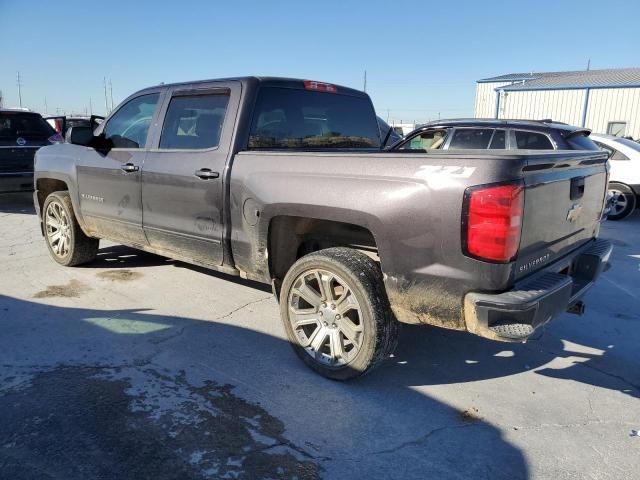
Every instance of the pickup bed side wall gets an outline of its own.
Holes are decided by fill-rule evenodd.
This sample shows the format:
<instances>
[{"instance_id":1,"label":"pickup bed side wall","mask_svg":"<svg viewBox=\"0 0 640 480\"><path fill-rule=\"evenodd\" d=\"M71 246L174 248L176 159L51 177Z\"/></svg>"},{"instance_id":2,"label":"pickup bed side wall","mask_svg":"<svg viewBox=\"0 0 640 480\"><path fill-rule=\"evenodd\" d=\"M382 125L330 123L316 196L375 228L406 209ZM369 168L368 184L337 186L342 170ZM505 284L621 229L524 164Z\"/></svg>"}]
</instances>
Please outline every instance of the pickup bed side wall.
<instances>
[{"instance_id":1,"label":"pickup bed side wall","mask_svg":"<svg viewBox=\"0 0 640 480\"><path fill-rule=\"evenodd\" d=\"M460 230L463 193L468 186L494 182L498 179L519 178L525 159L512 155L498 155L495 159L474 157L474 152L419 155L395 153L325 153L243 152L235 156L230 180L231 242L236 267L255 280L270 281L268 242L269 224L274 217L286 215L344 222L367 228L375 237L388 294L395 314L402 321L412 323L429 323L456 329L465 329L462 317L462 299L465 293L482 285L485 289L498 290L506 287L512 276L511 269L462 256Z\"/></svg>"}]
</instances>

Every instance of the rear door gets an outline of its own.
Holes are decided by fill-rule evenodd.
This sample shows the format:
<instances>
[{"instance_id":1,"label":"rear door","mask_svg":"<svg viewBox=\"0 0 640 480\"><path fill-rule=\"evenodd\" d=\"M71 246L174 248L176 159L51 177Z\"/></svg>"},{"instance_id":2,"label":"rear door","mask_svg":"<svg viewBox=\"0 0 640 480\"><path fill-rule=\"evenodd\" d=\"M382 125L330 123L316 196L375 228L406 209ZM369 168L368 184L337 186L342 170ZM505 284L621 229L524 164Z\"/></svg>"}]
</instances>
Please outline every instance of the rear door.
<instances>
[{"instance_id":1,"label":"rear door","mask_svg":"<svg viewBox=\"0 0 640 480\"><path fill-rule=\"evenodd\" d=\"M160 92L138 95L127 101L109 118L101 131L108 148L78 147L77 172L80 205L83 217L89 229L104 237L136 245L143 245L147 244L142 227L141 182L141 170L145 156L150 127L155 121L161 96Z\"/></svg>"},{"instance_id":2,"label":"rear door","mask_svg":"<svg viewBox=\"0 0 640 480\"><path fill-rule=\"evenodd\" d=\"M154 140L154 147L146 158L142 175L143 227L150 246L159 250L203 264L220 265L224 259L222 246L224 221L223 199L224 195L224 174L231 143L240 94L240 82L214 82L210 84L188 87L177 87L169 92L163 110L159 130L159 137Z\"/></svg>"}]
</instances>

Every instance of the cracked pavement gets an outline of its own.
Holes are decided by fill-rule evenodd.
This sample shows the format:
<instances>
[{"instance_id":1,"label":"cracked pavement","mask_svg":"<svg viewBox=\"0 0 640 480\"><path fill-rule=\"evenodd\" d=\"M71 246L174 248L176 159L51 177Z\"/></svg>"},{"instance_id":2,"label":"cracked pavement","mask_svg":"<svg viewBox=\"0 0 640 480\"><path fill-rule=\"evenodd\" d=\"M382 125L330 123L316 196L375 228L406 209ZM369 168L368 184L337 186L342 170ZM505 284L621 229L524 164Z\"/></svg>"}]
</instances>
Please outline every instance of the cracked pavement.
<instances>
[{"instance_id":1,"label":"cracked pavement","mask_svg":"<svg viewBox=\"0 0 640 480\"><path fill-rule=\"evenodd\" d=\"M354 478L635 479L640 468L640 439L629 435L640 427L640 216L603 225L602 235L616 244L611 267L587 296L585 316L562 315L528 344L503 344L429 327L405 326L395 357L365 378L347 384L325 380L306 369L288 346L270 288L102 241L98 260L85 268L62 268L49 259L28 195L0 196L0 477L13 479L172 478Z\"/></svg>"}]
</instances>

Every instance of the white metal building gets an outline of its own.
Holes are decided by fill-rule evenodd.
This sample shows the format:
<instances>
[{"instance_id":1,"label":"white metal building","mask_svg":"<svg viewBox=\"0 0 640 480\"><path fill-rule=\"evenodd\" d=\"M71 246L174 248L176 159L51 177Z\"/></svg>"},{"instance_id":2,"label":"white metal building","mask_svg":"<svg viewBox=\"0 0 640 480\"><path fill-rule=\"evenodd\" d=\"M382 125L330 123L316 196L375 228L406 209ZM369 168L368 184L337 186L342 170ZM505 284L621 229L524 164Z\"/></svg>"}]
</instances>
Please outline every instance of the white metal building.
<instances>
[{"instance_id":1,"label":"white metal building","mask_svg":"<svg viewBox=\"0 0 640 480\"><path fill-rule=\"evenodd\" d=\"M606 133L619 136L630 136L635 139L640 138L640 68L613 69L562 72L524 73L510 74L478 80L476 89L475 118L534 119L550 119L574 125L586 127L597 133Z\"/></svg>"}]
</instances>

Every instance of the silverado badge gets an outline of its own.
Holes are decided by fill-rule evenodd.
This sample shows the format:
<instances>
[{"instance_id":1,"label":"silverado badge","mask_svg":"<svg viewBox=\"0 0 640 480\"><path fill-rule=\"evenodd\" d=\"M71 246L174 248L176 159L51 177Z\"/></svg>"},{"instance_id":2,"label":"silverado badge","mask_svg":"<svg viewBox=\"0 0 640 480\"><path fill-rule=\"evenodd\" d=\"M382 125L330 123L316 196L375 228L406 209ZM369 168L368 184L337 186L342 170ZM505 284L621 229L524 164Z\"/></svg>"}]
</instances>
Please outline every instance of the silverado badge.
<instances>
[{"instance_id":1,"label":"silverado badge","mask_svg":"<svg viewBox=\"0 0 640 480\"><path fill-rule=\"evenodd\" d=\"M576 221L580 216L582 211L582 205L578 203L578 204L573 205L569 210L567 214L566 220L572 223Z\"/></svg>"}]
</instances>

